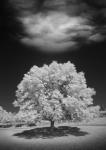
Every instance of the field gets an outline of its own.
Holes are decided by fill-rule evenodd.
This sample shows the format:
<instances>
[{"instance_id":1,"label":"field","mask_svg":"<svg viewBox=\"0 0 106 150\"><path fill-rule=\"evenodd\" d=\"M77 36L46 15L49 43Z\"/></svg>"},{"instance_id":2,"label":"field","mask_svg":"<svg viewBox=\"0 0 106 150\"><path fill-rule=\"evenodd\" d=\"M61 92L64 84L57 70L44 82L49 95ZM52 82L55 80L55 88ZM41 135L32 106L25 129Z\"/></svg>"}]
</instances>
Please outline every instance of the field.
<instances>
[{"instance_id":1,"label":"field","mask_svg":"<svg viewBox=\"0 0 106 150\"><path fill-rule=\"evenodd\" d=\"M0 150L104 150L106 147L106 118L99 118L101 119L97 120L91 122L87 124L86 123L76 124L67 123L61 124L60 125L56 124L56 129L50 131L49 124L41 125L31 128L27 127L15 128L16 127L6 128L1 128L0 131Z\"/></svg>"}]
</instances>

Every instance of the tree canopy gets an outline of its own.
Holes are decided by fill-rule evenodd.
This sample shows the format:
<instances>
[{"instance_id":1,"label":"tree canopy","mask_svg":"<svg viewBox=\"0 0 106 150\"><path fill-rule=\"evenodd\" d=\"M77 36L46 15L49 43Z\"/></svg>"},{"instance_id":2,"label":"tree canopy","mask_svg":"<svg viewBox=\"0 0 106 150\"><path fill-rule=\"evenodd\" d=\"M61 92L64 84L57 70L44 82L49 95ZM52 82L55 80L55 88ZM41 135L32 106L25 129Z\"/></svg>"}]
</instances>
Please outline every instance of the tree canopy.
<instances>
[{"instance_id":1,"label":"tree canopy","mask_svg":"<svg viewBox=\"0 0 106 150\"><path fill-rule=\"evenodd\" d=\"M93 113L97 115L99 111L99 107L97 106L93 106L93 97L96 93L94 89L92 88L87 87L87 85L85 77L83 72L77 72L77 71L74 65L70 62L69 62L62 64L54 61L49 65L44 65L41 67L33 66L27 74L25 74L22 80L18 86L17 88L16 95L17 99L13 102L14 106L19 107L21 111L25 112L30 111L31 115L35 115L34 119L49 120L54 127L54 121L65 120L80 120L80 121L86 118L91 114ZM94 111L91 110L96 110Z\"/></svg>"}]
</instances>

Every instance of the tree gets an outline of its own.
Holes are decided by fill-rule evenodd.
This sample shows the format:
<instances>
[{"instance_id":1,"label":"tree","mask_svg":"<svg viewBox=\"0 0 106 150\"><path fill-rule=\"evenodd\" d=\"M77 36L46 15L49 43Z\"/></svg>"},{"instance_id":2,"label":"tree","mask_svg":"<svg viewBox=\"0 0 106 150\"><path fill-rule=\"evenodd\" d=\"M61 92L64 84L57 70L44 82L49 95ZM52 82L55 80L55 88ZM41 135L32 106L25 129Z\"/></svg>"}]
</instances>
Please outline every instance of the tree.
<instances>
[{"instance_id":1,"label":"tree","mask_svg":"<svg viewBox=\"0 0 106 150\"><path fill-rule=\"evenodd\" d=\"M14 102L14 106L19 107L22 112L23 109L23 111L27 110L32 112L36 110L36 118L38 118L44 120L48 120L52 123L51 124L52 129L54 127L54 123L55 121L66 120L80 120L80 121L88 117L87 113L88 114L92 113L91 112L89 108L92 106L92 109L96 107L93 106L93 95L95 95L95 90L92 88L87 87L86 81L84 75L84 73L82 72L77 73L75 66L70 62L69 62L62 64L58 64L58 63L54 61L49 66L45 65L42 67L33 66L28 73L24 75L23 79L20 83L17 88L16 95L17 99Z\"/></svg>"},{"instance_id":2,"label":"tree","mask_svg":"<svg viewBox=\"0 0 106 150\"><path fill-rule=\"evenodd\" d=\"M8 111L4 110L2 106L0 106L0 123L3 124L9 124L7 123L12 124L14 117L13 119L13 114L10 112L6 112Z\"/></svg>"},{"instance_id":3,"label":"tree","mask_svg":"<svg viewBox=\"0 0 106 150\"><path fill-rule=\"evenodd\" d=\"M14 119L15 123L15 125L21 126L19 125L35 125L35 124L37 121L38 114L37 114L36 110L19 110L19 112L15 115Z\"/></svg>"}]
</instances>

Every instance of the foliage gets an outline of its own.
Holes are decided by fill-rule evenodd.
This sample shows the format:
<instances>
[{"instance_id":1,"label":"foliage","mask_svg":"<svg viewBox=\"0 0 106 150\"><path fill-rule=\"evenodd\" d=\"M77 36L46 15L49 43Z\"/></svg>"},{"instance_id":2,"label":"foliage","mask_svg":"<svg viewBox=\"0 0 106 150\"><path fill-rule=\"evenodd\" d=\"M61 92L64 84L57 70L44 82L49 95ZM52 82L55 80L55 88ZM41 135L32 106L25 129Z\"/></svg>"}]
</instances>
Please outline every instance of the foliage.
<instances>
[{"instance_id":1,"label":"foliage","mask_svg":"<svg viewBox=\"0 0 106 150\"><path fill-rule=\"evenodd\" d=\"M92 106L93 104L93 95L95 95L95 90L92 88L87 87L86 80L83 72L77 72L77 71L74 65L70 62L64 63L65 64L60 64L54 61L49 66L45 65L42 67L33 66L28 73L24 75L23 79L20 83L17 88L16 95L17 99L13 102L14 106L19 107L21 112L26 112L33 113L30 115L35 117L31 120L38 118L44 120L54 121L65 120L80 120L80 121L86 118L92 114L92 111L95 115L97 110L98 113L99 108L97 109L96 107Z\"/></svg>"},{"instance_id":2,"label":"foliage","mask_svg":"<svg viewBox=\"0 0 106 150\"><path fill-rule=\"evenodd\" d=\"M11 124L14 118L13 119L13 114L11 112L7 112L7 111L3 109L4 108L0 106L0 123L3 124L9 124L7 123Z\"/></svg>"},{"instance_id":3,"label":"foliage","mask_svg":"<svg viewBox=\"0 0 106 150\"><path fill-rule=\"evenodd\" d=\"M38 114L37 115L36 110L32 110L28 111L30 110L23 111L25 110L21 110L15 115L14 120L15 125L28 125L35 124L37 120Z\"/></svg>"}]
</instances>

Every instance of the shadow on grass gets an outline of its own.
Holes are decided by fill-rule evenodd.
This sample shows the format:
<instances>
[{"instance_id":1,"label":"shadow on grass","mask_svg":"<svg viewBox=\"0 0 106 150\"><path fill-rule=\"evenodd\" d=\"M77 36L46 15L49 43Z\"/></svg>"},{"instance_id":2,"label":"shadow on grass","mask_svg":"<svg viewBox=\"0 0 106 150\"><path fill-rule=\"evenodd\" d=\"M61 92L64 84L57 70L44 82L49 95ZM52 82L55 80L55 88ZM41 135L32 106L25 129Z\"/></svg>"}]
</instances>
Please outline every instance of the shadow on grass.
<instances>
[{"instance_id":1,"label":"shadow on grass","mask_svg":"<svg viewBox=\"0 0 106 150\"><path fill-rule=\"evenodd\" d=\"M41 138L45 139L48 138L52 138L66 136L70 135L79 136L84 136L88 134L87 132L81 131L80 132L80 128L76 127L62 126L60 126L51 130L51 129L52 128L48 127L37 128L29 130L22 131L24 132L14 134L14 136L16 136L22 138L28 139L37 138Z\"/></svg>"}]
</instances>

